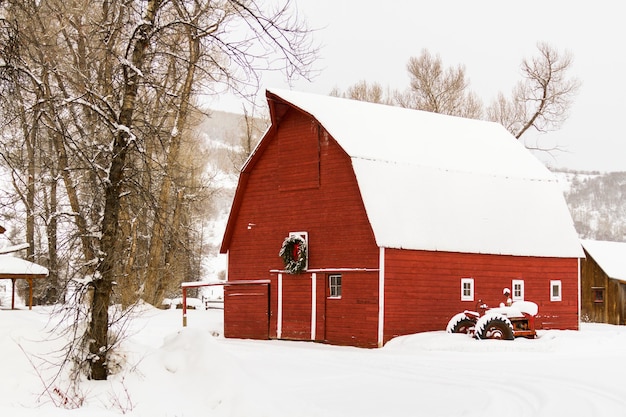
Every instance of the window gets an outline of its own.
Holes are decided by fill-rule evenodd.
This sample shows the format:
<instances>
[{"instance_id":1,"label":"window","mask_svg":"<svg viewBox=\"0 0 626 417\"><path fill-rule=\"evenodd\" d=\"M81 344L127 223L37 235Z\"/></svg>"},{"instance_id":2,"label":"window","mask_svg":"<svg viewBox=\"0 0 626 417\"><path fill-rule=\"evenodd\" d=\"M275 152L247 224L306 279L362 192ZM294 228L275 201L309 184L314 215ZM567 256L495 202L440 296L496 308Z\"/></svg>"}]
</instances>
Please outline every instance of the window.
<instances>
[{"instance_id":1,"label":"window","mask_svg":"<svg viewBox=\"0 0 626 417\"><path fill-rule=\"evenodd\" d=\"M512 300L515 301L523 301L524 299L524 281L522 280L512 280Z\"/></svg>"},{"instance_id":2,"label":"window","mask_svg":"<svg viewBox=\"0 0 626 417\"><path fill-rule=\"evenodd\" d=\"M472 278L462 278L461 281L461 301L474 301L474 279Z\"/></svg>"},{"instance_id":3,"label":"window","mask_svg":"<svg viewBox=\"0 0 626 417\"><path fill-rule=\"evenodd\" d=\"M332 298L341 298L341 280L342 276L339 274L335 274L337 275L329 275L329 297Z\"/></svg>"},{"instance_id":4,"label":"window","mask_svg":"<svg viewBox=\"0 0 626 417\"><path fill-rule=\"evenodd\" d=\"M605 295L605 288L603 287L592 287L592 292L594 303L604 303Z\"/></svg>"},{"instance_id":5,"label":"window","mask_svg":"<svg viewBox=\"0 0 626 417\"><path fill-rule=\"evenodd\" d=\"M551 280L550 283L550 301L562 301L562 297L561 288L562 285L560 280Z\"/></svg>"}]
</instances>

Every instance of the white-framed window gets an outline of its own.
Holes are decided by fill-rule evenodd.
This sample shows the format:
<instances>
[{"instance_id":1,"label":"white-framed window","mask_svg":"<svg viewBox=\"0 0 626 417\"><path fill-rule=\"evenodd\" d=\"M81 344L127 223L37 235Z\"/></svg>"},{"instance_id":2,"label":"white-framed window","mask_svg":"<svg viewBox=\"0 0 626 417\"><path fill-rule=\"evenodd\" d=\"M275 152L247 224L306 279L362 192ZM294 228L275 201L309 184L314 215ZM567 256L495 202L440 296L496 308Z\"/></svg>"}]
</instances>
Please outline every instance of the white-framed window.
<instances>
[{"instance_id":1,"label":"white-framed window","mask_svg":"<svg viewBox=\"0 0 626 417\"><path fill-rule=\"evenodd\" d=\"M522 280L512 280L512 292L511 296L513 301L523 301L524 299L524 281Z\"/></svg>"},{"instance_id":2,"label":"white-framed window","mask_svg":"<svg viewBox=\"0 0 626 417\"><path fill-rule=\"evenodd\" d=\"M341 274L334 274L328 276L329 288L329 298L341 298L342 290L342 285L341 281L342 277Z\"/></svg>"},{"instance_id":3,"label":"white-framed window","mask_svg":"<svg viewBox=\"0 0 626 417\"><path fill-rule=\"evenodd\" d=\"M474 301L474 279L472 278L462 278L461 281L461 301Z\"/></svg>"},{"instance_id":4,"label":"white-framed window","mask_svg":"<svg viewBox=\"0 0 626 417\"><path fill-rule=\"evenodd\" d=\"M550 301L562 301L562 284L561 280L551 280L550 283Z\"/></svg>"}]
</instances>

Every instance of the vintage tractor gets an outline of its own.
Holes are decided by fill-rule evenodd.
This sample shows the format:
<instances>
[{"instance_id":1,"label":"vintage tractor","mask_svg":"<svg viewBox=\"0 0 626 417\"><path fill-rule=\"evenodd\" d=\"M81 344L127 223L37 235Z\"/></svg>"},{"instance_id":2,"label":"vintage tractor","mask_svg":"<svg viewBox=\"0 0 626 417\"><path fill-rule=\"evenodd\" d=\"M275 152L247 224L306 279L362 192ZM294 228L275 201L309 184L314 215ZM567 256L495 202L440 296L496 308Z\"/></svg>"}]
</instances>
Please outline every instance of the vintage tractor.
<instances>
[{"instance_id":1,"label":"vintage tractor","mask_svg":"<svg viewBox=\"0 0 626 417\"><path fill-rule=\"evenodd\" d=\"M447 326L446 331L449 333L464 333L472 335L478 339L489 339L512 340L517 337L536 338L535 323L535 317L538 311L538 307L536 303L527 301L520 301L512 302L510 306L502 304L496 308L490 308L480 300L477 302L477 311L471 311L467 310L452 317Z\"/></svg>"}]
</instances>

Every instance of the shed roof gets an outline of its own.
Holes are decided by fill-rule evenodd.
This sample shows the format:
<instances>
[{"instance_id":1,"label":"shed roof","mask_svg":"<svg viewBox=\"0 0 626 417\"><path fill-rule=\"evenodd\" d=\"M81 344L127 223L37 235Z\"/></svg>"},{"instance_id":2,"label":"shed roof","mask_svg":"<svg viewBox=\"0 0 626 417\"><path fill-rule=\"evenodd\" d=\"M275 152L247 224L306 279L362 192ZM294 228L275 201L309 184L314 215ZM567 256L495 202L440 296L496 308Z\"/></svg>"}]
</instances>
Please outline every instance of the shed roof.
<instances>
[{"instance_id":1,"label":"shed roof","mask_svg":"<svg viewBox=\"0 0 626 417\"><path fill-rule=\"evenodd\" d=\"M13 279L43 278L48 275L48 269L42 266L10 255L0 255L0 279Z\"/></svg>"},{"instance_id":2,"label":"shed roof","mask_svg":"<svg viewBox=\"0 0 626 417\"><path fill-rule=\"evenodd\" d=\"M582 245L587 252L595 261L606 274L609 278L626 281L626 243L622 242L589 240L582 240Z\"/></svg>"},{"instance_id":3,"label":"shed roof","mask_svg":"<svg viewBox=\"0 0 626 417\"><path fill-rule=\"evenodd\" d=\"M555 257L583 257L582 250L561 190L554 175L500 124L384 105L306 93L272 89L267 91L268 101L292 106L312 116L324 127L350 157L370 223L379 247L459 252ZM273 113L272 124L278 123Z\"/></svg>"}]
</instances>

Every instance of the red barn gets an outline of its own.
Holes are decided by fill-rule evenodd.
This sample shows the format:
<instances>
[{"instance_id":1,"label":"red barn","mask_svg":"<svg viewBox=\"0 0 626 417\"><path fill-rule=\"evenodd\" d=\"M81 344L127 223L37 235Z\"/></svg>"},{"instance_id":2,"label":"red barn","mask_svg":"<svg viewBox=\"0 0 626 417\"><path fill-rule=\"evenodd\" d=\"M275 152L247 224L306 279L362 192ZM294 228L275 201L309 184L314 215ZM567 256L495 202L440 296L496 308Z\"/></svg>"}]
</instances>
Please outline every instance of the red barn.
<instances>
[{"instance_id":1,"label":"red barn","mask_svg":"<svg viewBox=\"0 0 626 417\"><path fill-rule=\"evenodd\" d=\"M489 304L500 303L504 286L513 289L513 298L533 301L539 305L538 327L577 330L579 321L579 259L584 256L561 191L553 175L499 124L338 98L272 89L266 93L272 124L243 168L220 251L228 255L228 282L270 279L270 286L234 285L226 286L224 324L226 337L308 340L366 347L381 346L395 336L444 329L452 314L474 308L479 299Z\"/></svg>"}]
</instances>

